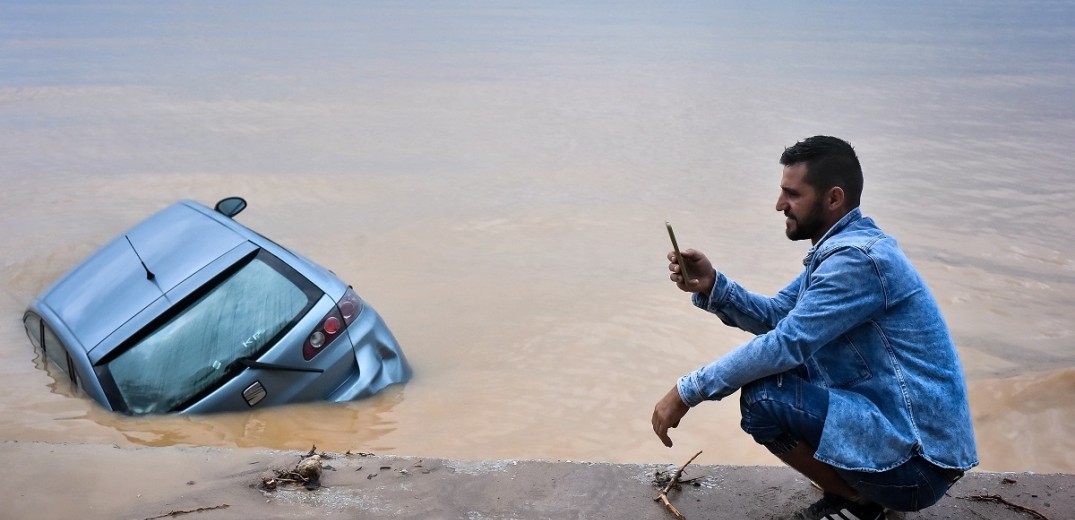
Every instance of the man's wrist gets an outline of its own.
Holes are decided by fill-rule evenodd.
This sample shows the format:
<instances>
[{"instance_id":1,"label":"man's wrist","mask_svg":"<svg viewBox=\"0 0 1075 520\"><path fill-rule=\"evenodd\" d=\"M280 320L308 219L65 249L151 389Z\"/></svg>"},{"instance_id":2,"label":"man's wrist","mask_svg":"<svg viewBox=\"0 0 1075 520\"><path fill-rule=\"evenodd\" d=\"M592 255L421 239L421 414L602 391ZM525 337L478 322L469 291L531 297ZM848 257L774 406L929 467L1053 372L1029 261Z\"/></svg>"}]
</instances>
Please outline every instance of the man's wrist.
<instances>
[{"instance_id":1,"label":"man's wrist","mask_svg":"<svg viewBox=\"0 0 1075 520\"><path fill-rule=\"evenodd\" d=\"M714 268L710 275L712 279L710 282L702 286L706 289L698 292L701 296L708 300L715 286L718 276L717 272Z\"/></svg>"},{"instance_id":2,"label":"man's wrist","mask_svg":"<svg viewBox=\"0 0 1075 520\"><path fill-rule=\"evenodd\" d=\"M694 305L702 309L708 310L712 310L712 303L713 293L717 290L717 286L720 275L714 270L712 282L708 284L708 290L696 292L692 294L692 298Z\"/></svg>"},{"instance_id":3,"label":"man's wrist","mask_svg":"<svg viewBox=\"0 0 1075 520\"><path fill-rule=\"evenodd\" d=\"M692 408L702 400L698 399L695 399L695 393L692 388L691 373L683 376L677 381L676 386L680 399L687 408Z\"/></svg>"}]
</instances>

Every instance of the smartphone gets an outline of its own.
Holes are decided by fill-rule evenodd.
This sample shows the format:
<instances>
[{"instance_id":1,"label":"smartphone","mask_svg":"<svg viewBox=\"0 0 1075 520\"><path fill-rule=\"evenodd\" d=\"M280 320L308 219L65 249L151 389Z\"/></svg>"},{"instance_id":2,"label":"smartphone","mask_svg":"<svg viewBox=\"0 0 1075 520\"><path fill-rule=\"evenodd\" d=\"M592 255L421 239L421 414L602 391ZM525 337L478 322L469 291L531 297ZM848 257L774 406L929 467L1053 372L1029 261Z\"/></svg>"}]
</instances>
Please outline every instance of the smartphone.
<instances>
[{"instance_id":1,"label":"smartphone","mask_svg":"<svg viewBox=\"0 0 1075 520\"><path fill-rule=\"evenodd\" d=\"M685 263L679 248L673 229L670 223L666 220L666 227L673 246L675 258L681 269L680 273L684 278L684 284L691 280Z\"/></svg>"}]
</instances>

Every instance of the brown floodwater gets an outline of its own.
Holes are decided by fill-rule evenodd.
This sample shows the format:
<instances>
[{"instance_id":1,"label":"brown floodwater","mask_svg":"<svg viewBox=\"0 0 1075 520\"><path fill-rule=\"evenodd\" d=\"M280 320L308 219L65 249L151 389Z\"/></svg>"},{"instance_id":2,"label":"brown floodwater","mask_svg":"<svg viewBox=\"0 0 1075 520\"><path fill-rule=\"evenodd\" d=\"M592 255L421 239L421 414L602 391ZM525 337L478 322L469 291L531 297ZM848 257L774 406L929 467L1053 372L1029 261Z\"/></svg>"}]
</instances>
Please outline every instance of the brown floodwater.
<instances>
[{"instance_id":1,"label":"brown floodwater","mask_svg":"<svg viewBox=\"0 0 1075 520\"><path fill-rule=\"evenodd\" d=\"M1075 242L1069 221L1075 186L1068 150L1075 133L1072 7L1005 2L893 7L820 8L803 17L776 7L698 3L671 9L634 1L618 7L551 3L526 7L476 2L436 8L415 4L259 3L257 9L206 2L172 5L7 2L0 10L0 281L0 439L149 446L194 445L355 451L453 458L678 462L703 449L702 463L776 464L739 429L737 400L702 405L686 417L666 450L649 429L652 406L679 377L750 338L697 309L667 280L665 219L673 223L681 246L705 250L724 272L756 291L772 293L797 274L806 245L785 240L782 216L774 211L782 148L818 132L846 137L856 146L867 174L863 210L897 238L930 284L956 339L967 372L982 469L1075 473ZM415 368L415 379L368 399L342 404L316 403L224 415L130 418L103 411L49 371L22 332L21 313L36 294L102 244L179 197L210 204L227 195L243 195L251 204L238 220L338 273L385 317Z\"/></svg>"}]
</instances>

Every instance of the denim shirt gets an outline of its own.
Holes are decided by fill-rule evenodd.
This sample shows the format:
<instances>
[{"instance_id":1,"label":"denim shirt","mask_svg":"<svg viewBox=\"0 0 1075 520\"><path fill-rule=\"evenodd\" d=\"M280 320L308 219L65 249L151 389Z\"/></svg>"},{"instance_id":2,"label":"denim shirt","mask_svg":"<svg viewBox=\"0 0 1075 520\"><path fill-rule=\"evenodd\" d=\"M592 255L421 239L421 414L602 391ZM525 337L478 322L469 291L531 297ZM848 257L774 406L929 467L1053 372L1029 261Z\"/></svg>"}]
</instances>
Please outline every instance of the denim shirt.
<instances>
[{"instance_id":1,"label":"denim shirt","mask_svg":"<svg viewBox=\"0 0 1075 520\"><path fill-rule=\"evenodd\" d=\"M709 297L695 293L694 304L715 314L725 323L756 334L755 338L678 381L678 391L686 404L693 407L704 400L720 400L754 380L794 369L804 370L810 382L830 390L827 417L815 459L846 470L878 472L891 469L918 455L943 468L970 469L978 462L962 367L950 334L932 294L892 237L885 234L856 208L838 221L804 257L804 271L773 298L751 293L719 272Z\"/></svg>"}]
</instances>

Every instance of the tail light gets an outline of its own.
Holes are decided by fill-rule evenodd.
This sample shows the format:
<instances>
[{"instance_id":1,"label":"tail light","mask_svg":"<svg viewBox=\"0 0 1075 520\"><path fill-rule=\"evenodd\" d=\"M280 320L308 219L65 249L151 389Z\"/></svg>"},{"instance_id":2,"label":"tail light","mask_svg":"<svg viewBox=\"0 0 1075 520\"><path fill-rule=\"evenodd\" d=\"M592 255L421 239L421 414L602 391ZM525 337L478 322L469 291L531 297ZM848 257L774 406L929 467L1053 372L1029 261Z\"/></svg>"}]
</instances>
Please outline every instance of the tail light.
<instances>
[{"instance_id":1,"label":"tail light","mask_svg":"<svg viewBox=\"0 0 1075 520\"><path fill-rule=\"evenodd\" d=\"M347 326L351 324L362 311L362 302L350 286L337 304L321 321L320 324L308 337L303 346L303 355L305 360L309 361L346 330Z\"/></svg>"},{"instance_id":2,"label":"tail light","mask_svg":"<svg viewBox=\"0 0 1075 520\"><path fill-rule=\"evenodd\" d=\"M362 302L353 289L349 287L338 304L339 309L343 318L345 326L352 323L362 311Z\"/></svg>"}]
</instances>

